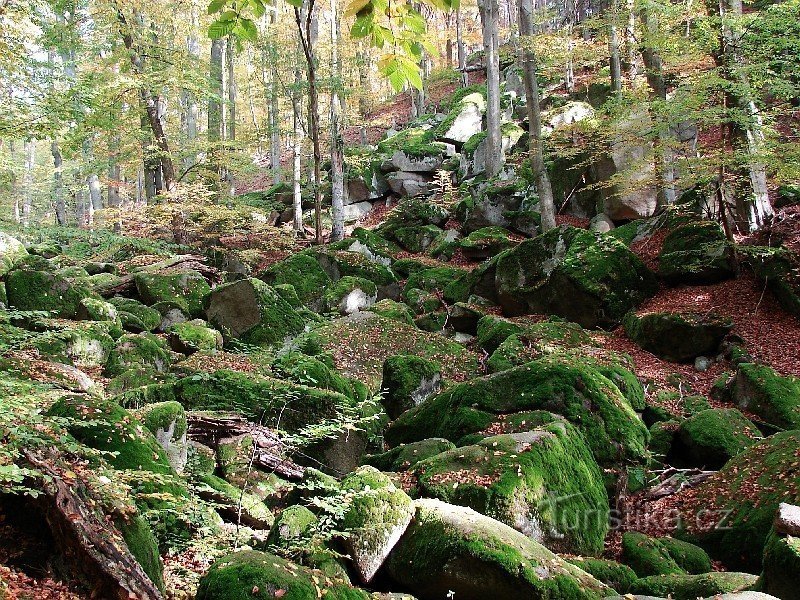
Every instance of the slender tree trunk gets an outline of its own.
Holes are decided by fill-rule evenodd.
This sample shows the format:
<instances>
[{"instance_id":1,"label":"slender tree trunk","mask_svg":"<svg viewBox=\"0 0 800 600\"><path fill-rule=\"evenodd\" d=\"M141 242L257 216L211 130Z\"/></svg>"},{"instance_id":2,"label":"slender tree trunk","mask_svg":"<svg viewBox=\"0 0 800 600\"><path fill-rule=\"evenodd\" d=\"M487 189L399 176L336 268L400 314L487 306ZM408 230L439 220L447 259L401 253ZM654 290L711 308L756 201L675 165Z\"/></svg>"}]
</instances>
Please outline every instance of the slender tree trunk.
<instances>
[{"instance_id":1,"label":"slender tree trunk","mask_svg":"<svg viewBox=\"0 0 800 600\"><path fill-rule=\"evenodd\" d=\"M501 168L504 158L501 145L500 120L500 87L498 9L497 0L479 0L478 4L482 25L486 65L487 82L487 98L486 117L487 121L486 152L486 175L488 179L497 175Z\"/></svg>"},{"instance_id":2,"label":"slender tree trunk","mask_svg":"<svg viewBox=\"0 0 800 600\"><path fill-rule=\"evenodd\" d=\"M300 234L304 233L303 226L301 174L301 154L304 135L302 124L303 120L300 88L302 81L302 75L300 70L295 70L295 88L292 93L293 117L293 142L292 146L293 150L293 205L294 209L293 224L294 231Z\"/></svg>"},{"instance_id":3,"label":"slender tree trunk","mask_svg":"<svg viewBox=\"0 0 800 600\"><path fill-rule=\"evenodd\" d=\"M639 71L638 58L638 53L635 28L636 18L634 0L627 0L628 20L625 30L626 48L628 65L628 78L632 83L638 76Z\"/></svg>"},{"instance_id":4,"label":"slender tree trunk","mask_svg":"<svg viewBox=\"0 0 800 600\"><path fill-rule=\"evenodd\" d=\"M231 141L235 141L236 137L236 111L237 89L235 78L234 65L235 67L233 38L228 35L226 49L227 84L228 106L227 133L227 140Z\"/></svg>"},{"instance_id":5,"label":"slender tree trunk","mask_svg":"<svg viewBox=\"0 0 800 600\"><path fill-rule=\"evenodd\" d=\"M331 216L332 222L331 241L335 242L344 238L344 197L345 193L344 178L344 145L341 133L342 124L340 122L343 113L341 105L339 89L342 81L342 67L339 55L340 33L340 18L337 0L331 0L331 61L334 80L331 89L330 114L331 149L331 175L332 193Z\"/></svg>"},{"instance_id":6,"label":"slender tree trunk","mask_svg":"<svg viewBox=\"0 0 800 600\"><path fill-rule=\"evenodd\" d=\"M184 89L182 92L182 103L184 107L185 115L185 133L187 145L193 149L197 139L199 110L196 96L191 91ZM187 50L190 56L199 63L200 55L200 46L197 31L199 19L197 6L192 1L191 14L191 28L189 34L186 39ZM197 155L193 150L184 159L183 166L185 170L191 168L197 161Z\"/></svg>"},{"instance_id":7,"label":"slender tree trunk","mask_svg":"<svg viewBox=\"0 0 800 600\"><path fill-rule=\"evenodd\" d=\"M222 155L222 144L224 137L224 124L223 103L224 94L223 67L224 39L214 39L211 44L210 65L210 94L208 102L208 126L207 131L211 161L220 178L220 186L224 173Z\"/></svg>"},{"instance_id":8,"label":"slender tree trunk","mask_svg":"<svg viewBox=\"0 0 800 600\"><path fill-rule=\"evenodd\" d=\"M67 221L65 199L63 181L63 160L57 139L53 138L51 145L51 152L53 159L54 172L53 173L53 200L57 225L66 225Z\"/></svg>"},{"instance_id":9,"label":"slender tree trunk","mask_svg":"<svg viewBox=\"0 0 800 600\"><path fill-rule=\"evenodd\" d=\"M23 183L23 201L21 217L21 222L23 226L28 227L30 223L30 217L32 208L34 189L33 191L36 143L36 141L32 138L25 140L24 147L25 155L25 159Z\"/></svg>"},{"instance_id":10,"label":"slender tree trunk","mask_svg":"<svg viewBox=\"0 0 800 600\"><path fill-rule=\"evenodd\" d=\"M521 59L523 70L529 126L529 153L539 199L539 205L541 217L541 228L543 232L550 230L556 226L553 193L543 156L542 129L541 120L540 95L536 73L537 64L535 54L531 43L534 30L534 11L533 0L519 0L519 31L521 38Z\"/></svg>"},{"instance_id":11,"label":"slender tree trunk","mask_svg":"<svg viewBox=\"0 0 800 600\"><path fill-rule=\"evenodd\" d=\"M610 67L611 89L616 95L622 91L622 73L620 53L620 44L617 25L618 17L618 8L617 4L618 0L611 0L609 19L610 19L609 30L609 45Z\"/></svg>"},{"instance_id":12,"label":"slender tree trunk","mask_svg":"<svg viewBox=\"0 0 800 600\"><path fill-rule=\"evenodd\" d=\"M468 87L469 83L469 75L466 69L466 56L465 45L463 37L463 21L460 6L456 10L456 38L457 54L458 68L460 72L461 80L461 87Z\"/></svg>"},{"instance_id":13,"label":"slender tree trunk","mask_svg":"<svg viewBox=\"0 0 800 600\"><path fill-rule=\"evenodd\" d=\"M322 244L322 224L321 220L322 206L321 165L321 156L319 122L319 105L317 81L315 51L314 47L316 37L314 13L315 9L315 0L305 0L303 10L295 7L294 12L304 56L306 60L308 81L310 133L312 141L313 152L315 229L315 243Z\"/></svg>"}]
</instances>

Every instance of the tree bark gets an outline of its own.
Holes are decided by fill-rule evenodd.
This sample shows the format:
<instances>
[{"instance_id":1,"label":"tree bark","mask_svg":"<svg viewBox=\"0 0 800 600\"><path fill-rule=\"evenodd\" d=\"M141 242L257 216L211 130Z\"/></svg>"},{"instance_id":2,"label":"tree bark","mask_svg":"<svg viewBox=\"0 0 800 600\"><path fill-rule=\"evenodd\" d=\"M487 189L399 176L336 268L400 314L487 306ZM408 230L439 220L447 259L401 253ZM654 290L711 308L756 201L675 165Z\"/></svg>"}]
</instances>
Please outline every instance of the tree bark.
<instances>
[{"instance_id":1,"label":"tree bark","mask_svg":"<svg viewBox=\"0 0 800 600\"><path fill-rule=\"evenodd\" d=\"M331 156L331 179L332 189L331 212L332 225L331 238L332 242L338 241L344 238L344 197L345 193L344 178L344 144L341 133L341 126L342 108L340 100L339 87L342 81L342 67L339 54L340 32L340 19L337 0L331 0L331 59L333 75L333 81L331 89L330 112Z\"/></svg>"},{"instance_id":2,"label":"tree bark","mask_svg":"<svg viewBox=\"0 0 800 600\"><path fill-rule=\"evenodd\" d=\"M227 140L231 141L235 141L236 137L236 110L237 90L234 67L235 67L233 38L229 35L227 39L226 52L227 82L228 116L227 123Z\"/></svg>"},{"instance_id":3,"label":"tree bark","mask_svg":"<svg viewBox=\"0 0 800 600\"><path fill-rule=\"evenodd\" d=\"M33 173L35 165L35 158L36 142L32 137L24 141L25 161L23 183L23 201L21 217L21 222L24 227L28 227L30 223L30 218L33 201L33 186L34 182L33 177Z\"/></svg>"},{"instance_id":4,"label":"tree bark","mask_svg":"<svg viewBox=\"0 0 800 600\"><path fill-rule=\"evenodd\" d=\"M51 145L51 152L53 159L54 170L53 177L53 188L54 206L56 221L57 225L66 225L67 221L62 168L63 164L63 160L57 139L53 138Z\"/></svg>"},{"instance_id":5,"label":"tree bark","mask_svg":"<svg viewBox=\"0 0 800 600\"><path fill-rule=\"evenodd\" d=\"M552 188L544 161L543 154L540 96L536 74L536 57L531 44L531 38L534 32L534 21L533 16L534 8L532 0L519 0L519 31L521 38L521 60L523 68L523 76L526 94L527 109L529 124L529 153L539 199L542 233L556 227L555 210Z\"/></svg>"},{"instance_id":6,"label":"tree bark","mask_svg":"<svg viewBox=\"0 0 800 600\"><path fill-rule=\"evenodd\" d=\"M293 205L293 225L294 231L298 234L304 233L303 224L302 199L301 177L302 173L301 168L301 159L302 145L304 137L301 96L300 91L302 76L298 68L295 72L295 88L292 93L293 117Z\"/></svg>"},{"instance_id":7,"label":"tree bark","mask_svg":"<svg viewBox=\"0 0 800 600\"><path fill-rule=\"evenodd\" d=\"M469 83L469 75L466 69L466 54L463 36L463 23L460 5L456 10L456 39L457 55L458 69L460 73L462 87L468 87Z\"/></svg>"},{"instance_id":8,"label":"tree bark","mask_svg":"<svg viewBox=\"0 0 800 600\"><path fill-rule=\"evenodd\" d=\"M497 0L479 0L478 4L482 26L483 40L485 55L487 82L487 98L486 117L487 121L486 152L486 178L491 178L499 174L504 158L501 145L500 118L500 89L498 4Z\"/></svg>"},{"instance_id":9,"label":"tree bark","mask_svg":"<svg viewBox=\"0 0 800 600\"><path fill-rule=\"evenodd\" d=\"M622 73L620 53L620 44L617 25L618 17L618 7L617 2L620 0L611 0L609 17L610 21L609 28L609 46L611 91L618 95L622 89Z\"/></svg>"}]
</instances>

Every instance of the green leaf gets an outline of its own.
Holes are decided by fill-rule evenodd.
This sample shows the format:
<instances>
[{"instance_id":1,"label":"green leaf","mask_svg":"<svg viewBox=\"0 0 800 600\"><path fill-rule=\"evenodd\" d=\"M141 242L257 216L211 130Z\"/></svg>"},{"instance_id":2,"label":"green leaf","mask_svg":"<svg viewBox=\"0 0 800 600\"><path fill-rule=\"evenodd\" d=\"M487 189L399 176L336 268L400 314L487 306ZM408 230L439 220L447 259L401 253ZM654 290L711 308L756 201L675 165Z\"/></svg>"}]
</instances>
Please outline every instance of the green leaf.
<instances>
[{"instance_id":1,"label":"green leaf","mask_svg":"<svg viewBox=\"0 0 800 600\"><path fill-rule=\"evenodd\" d=\"M222 38L233 32L235 25L235 21L222 21L219 20L212 22L208 29L208 37L213 40Z\"/></svg>"},{"instance_id":2,"label":"green leaf","mask_svg":"<svg viewBox=\"0 0 800 600\"><path fill-rule=\"evenodd\" d=\"M302 8L304 3L304 0L285 0L292 6L298 8Z\"/></svg>"},{"instance_id":3,"label":"green leaf","mask_svg":"<svg viewBox=\"0 0 800 600\"><path fill-rule=\"evenodd\" d=\"M371 14L362 16L358 16L355 20L351 28L350 34L353 39L362 39L370 35L373 29L373 15Z\"/></svg>"},{"instance_id":4,"label":"green leaf","mask_svg":"<svg viewBox=\"0 0 800 600\"><path fill-rule=\"evenodd\" d=\"M252 20L245 18L241 18L239 22L239 27L237 27L237 35L243 39L254 42L258 39L258 31L256 25Z\"/></svg>"},{"instance_id":5,"label":"green leaf","mask_svg":"<svg viewBox=\"0 0 800 600\"><path fill-rule=\"evenodd\" d=\"M208 4L207 13L210 15L218 12L227 4L227 0L210 0L212 1Z\"/></svg>"},{"instance_id":6,"label":"green leaf","mask_svg":"<svg viewBox=\"0 0 800 600\"><path fill-rule=\"evenodd\" d=\"M266 6L262 0L250 0L253 7L253 13L256 19L263 17L266 12Z\"/></svg>"}]
</instances>

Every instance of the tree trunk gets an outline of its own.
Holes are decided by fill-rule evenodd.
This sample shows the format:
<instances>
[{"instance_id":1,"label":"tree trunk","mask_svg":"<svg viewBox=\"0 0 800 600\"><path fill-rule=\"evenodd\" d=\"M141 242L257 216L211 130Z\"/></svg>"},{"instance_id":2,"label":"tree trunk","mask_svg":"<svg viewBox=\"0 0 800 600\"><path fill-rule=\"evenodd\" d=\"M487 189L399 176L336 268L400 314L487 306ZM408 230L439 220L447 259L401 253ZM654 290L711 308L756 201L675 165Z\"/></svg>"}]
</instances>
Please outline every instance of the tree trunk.
<instances>
[{"instance_id":1,"label":"tree trunk","mask_svg":"<svg viewBox=\"0 0 800 600\"><path fill-rule=\"evenodd\" d=\"M224 96L223 75L223 54L224 40L216 39L211 42L210 67L210 94L208 102L208 110L207 114L208 124L207 130L208 140L215 157L215 164L219 170L218 156L219 152L219 146L223 139L223 123L222 100Z\"/></svg>"},{"instance_id":2,"label":"tree trunk","mask_svg":"<svg viewBox=\"0 0 800 600\"><path fill-rule=\"evenodd\" d=\"M339 87L342 81L342 67L339 55L340 31L340 19L337 0L331 0L331 59L333 75L333 82L331 90L330 113L331 153L331 177L332 191L331 216L332 222L331 241L335 242L344 238L344 145L342 137L340 120L343 112L340 101Z\"/></svg>"},{"instance_id":3,"label":"tree trunk","mask_svg":"<svg viewBox=\"0 0 800 600\"><path fill-rule=\"evenodd\" d=\"M226 49L227 84L228 108L227 131L227 140L231 141L235 141L236 137L236 109L237 89L234 68L235 64L234 57L234 46L232 37L228 35Z\"/></svg>"},{"instance_id":4,"label":"tree trunk","mask_svg":"<svg viewBox=\"0 0 800 600\"><path fill-rule=\"evenodd\" d=\"M293 139L293 227L296 233L300 234L304 233L303 225L301 175L301 154L304 135L302 120L303 122L300 88L302 80L302 75L300 71L296 69L295 74L295 88L292 94L293 116L293 124L294 128Z\"/></svg>"},{"instance_id":5,"label":"tree trunk","mask_svg":"<svg viewBox=\"0 0 800 600\"><path fill-rule=\"evenodd\" d=\"M609 28L609 43L610 69L611 91L617 94L621 92L622 88L622 73L620 51L620 44L617 25L618 17L618 7L617 2L620 0L611 0L610 9L608 17L610 19Z\"/></svg>"},{"instance_id":6,"label":"tree trunk","mask_svg":"<svg viewBox=\"0 0 800 600\"><path fill-rule=\"evenodd\" d=\"M556 227L553 193L543 156L540 96L536 74L536 57L531 43L534 30L534 8L532 0L519 0L519 30L522 48L521 53L529 126L529 153L539 199L542 233Z\"/></svg>"},{"instance_id":7,"label":"tree trunk","mask_svg":"<svg viewBox=\"0 0 800 600\"><path fill-rule=\"evenodd\" d=\"M21 217L21 222L23 226L28 227L30 223L30 218L32 207L34 190L33 189L34 182L33 173L35 165L35 158L36 144L35 139L31 138L25 140L24 145L25 158L23 184L23 201Z\"/></svg>"},{"instance_id":8,"label":"tree trunk","mask_svg":"<svg viewBox=\"0 0 800 600\"><path fill-rule=\"evenodd\" d=\"M305 0L302 10L296 7L294 11L296 23L298 28L301 44L307 67L309 99L309 110L310 132L313 150L314 189L315 231L315 243L322 244L322 224L321 220L322 204L321 169L321 156L319 122L319 111L318 94L316 74L315 45L316 35L314 19L315 0Z\"/></svg>"},{"instance_id":9,"label":"tree trunk","mask_svg":"<svg viewBox=\"0 0 800 600\"><path fill-rule=\"evenodd\" d=\"M108 171L108 198L107 202L109 207L118 208L121 206L120 188L121 170L119 163L120 136L116 134L111 137Z\"/></svg>"},{"instance_id":10,"label":"tree trunk","mask_svg":"<svg viewBox=\"0 0 800 600\"><path fill-rule=\"evenodd\" d=\"M498 6L497 0L479 0L478 4L482 26L486 65L487 85L487 102L486 113L487 125L486 148L486 178L492 178L498 174L503 163L504 158L501 145L500 118L500 88Z\"/></svg>"},{"instance_id":11,"label":"tree trunk","mask_svg":"<svg viewBox=\"0 0 800 600\"><path fill-rule=\"evenodd\" d=\"M469 75L466 69L466 55L465 46L463 38L463 23L460 6L456 10L456 41L457 53L458 69L460 73L462 87L468 87L469 83Z\"/></svg>"},{"instance_id":12,"label":"tree trunk","mask_svg":"<svg viewBox=\"0 0 800 600\"><path fill-rule=\"evenodd\" d=\"M185 127L184 131L186 138L187 145L192 149L197 139L198 128L197 128L199 108L196 96L191 91L183 89L182 94L182 104L184 105L185 117ZM193 1L191 11L191 29L186 41L188 54L199 63L200 53L200 46L197 34L197 30L199 18L197 7ZM192 152L184 158L184 170L191 168L197 161L197 157L196 153Z\"/></svg>"}]
</instances>

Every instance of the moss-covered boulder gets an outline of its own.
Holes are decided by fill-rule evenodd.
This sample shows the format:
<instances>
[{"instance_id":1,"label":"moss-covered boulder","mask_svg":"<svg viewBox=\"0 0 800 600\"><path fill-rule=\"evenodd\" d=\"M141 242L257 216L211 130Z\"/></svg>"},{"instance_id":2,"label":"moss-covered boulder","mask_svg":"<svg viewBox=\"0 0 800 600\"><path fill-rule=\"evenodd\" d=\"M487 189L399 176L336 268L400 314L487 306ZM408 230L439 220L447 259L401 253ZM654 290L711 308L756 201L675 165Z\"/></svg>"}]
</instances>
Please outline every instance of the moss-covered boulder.
<instances>
[{"instance_id":1,"label":"moss-covered boulder","mask_svg":"<svg viewBox=\"0 0 800 600\"><path fill-rule=\"evenodd\" d=\"M149 332L155 330L162 321L162 316L160 312L154 308L149 307L134 299L119 297L114 297L107 301L116 308L118 315L123 327L127 330L134 332Z\"/></svg>"},{"instance_id":2,"label":"moss-covered boulder","mask_svg":"<svg viewBox=\"0 0 800 600\"><path fill-rule=\"evenodd\" d=\"M561 559L541 545L510 527L467 508L451 505L437 500L416 500L416 516L386 562L387 571L391 578L422 598L446 598L449 592L459 598L474 600L490 597L518 600L540 598L581 600L606 596L611 590L590 575Z\"/></svg>"},{"instance_id":3,"label":"moss-covered boulder","mask_svg":"<svg viewBox=\"0 0 800 600\"><path fill-rule=\"evenodd\" d=\"M413 226L399 227L393 231L393 237L404 249L412 253L420 253L426 251L440 236L443 230L435 225L411 225Z\"/></svg>"},{"instance_id":4,"label":"moss-covered boulder","mask_svg":"<svg viewBox=\"0 0 800 600\"><path fill-rule=\"evenodd\" d=\"M413 355L397 355L386 359L383 366L383 378L381 386L381 402L390 419L394 419L404 412L418 405L432 395L438 392L441 386L441 367L432 361Z\"/></svg>"},{"instance_id":5,"label":"moss-covered boulder","mask_svg":"<svg viewBox=\"0 0 800 600\"><path fill-rule=\"evenodd\" d=\"M628 566L612 560L588 557L576 557L566 559L571 563L591 575L601 582L621 594L626 594L633 583L638 578L635 572Z\"/></svg>"},{"instance_id":6,"label":"moss-covered boulder","mask_svg":"<svg viewBox=\"0 0 800 600\"><path fill-rule=\"evenodd\" d=\"M29 341L23 347L36 349L41 356L57 362L61 362L81 367L101 367L106 364L115 347L115 342L111 334L118 334L118 330L112 322L76 322L56 320L44 320L37 323L44 326L46 330Z\"/></svg>"},{"instance_id":7,"label":"moss-covered boulder","mask_svg":"<svg viewBox=\"0 0 800 600\"><path fill-rule=\"evenodd\" d=\"M187 444L187 457L183 472L187 476L192 480L196 479L204 475L212 475L217 466L216 457L216 452L211 448L194 440L189 440Z\"/></svg>"},{"instance_id":8,"label":"moss-covered boulder","mask_svg":"<svg viewBox=\"0 0 800 600\"><path fill-rule=\"evenodd\" d=\"M320 358L305 355L298 352L288 352L281 355L274 361L272 366L273 372L277 377L308 386L333 391L357 400L366 400L366 393L359 383L342 376L326 362Z\"/></svg>"},{"instance_id":9,"label":"moss-covered boulder","mask_svg":"<svg viewBox=\"0 0 800 600\"><path fill-rule=\"evenodd\" d=\"M476 337L478 345L490 355L500 346L500 344L512 335L522 333L525 325L499 316L490 314L483 317L478 321Z\"/></svg>"},{"instance_id":10,"label":"moss-covered boulder","mask_svg":"<svg viewBox=\"0 0 800 600\"><path fill-rule=\"evenodd\" d=\"M701 411L682 422L674 439L668 459L668 463L683 466L704 467L708 469L719 469L733 457L739 454L752 444L761 439L761 434L758 428L737 409L710 409Z\"/></svg>"},{"instance_id":11,"label":"moss-covered boulder","mask_svg":"<svg viewBox=\"0 0 800 600\"><path fill-rule=\"evenodd\" d=\"M633 583L629 590L629 594L634 594L664 598L668 597L677 600L695 600L699 598L709 598L724 594L748 590L757 582L758 577L749 573L727 572L713 572L699 575L679 574L674 574L651 576L642 578Z\"/></svg>"},{"instance_id":12,"label":"moss-covered boulder","mask_svg":"<svg viewBox=\"0 0 800 600\"><path fill-rule=\"evenodd\" d=\"M754 413L769 423L785 429L800 429L800 379L793 377L782 377L768 366L751 363L742 363L738 367L736 374L729 387L731 399L739 408Z\"/></svg>"},{"instance_id":13,"label":"moss-covered boulder","mask_svg":"<svg viewBox=\"0 0 800 600\"><path fill-rule=\"evenodd\" d=\"M375 303L377 299L377 287L373 282L359 277L345 276L328 286L323 297L323 308L329 312L336 312L342 315L347 315L367 308Z\"/></svg>"},{"instance_id":14,"label":"moss-covered boulder","mask_svg":"<svg viewBox=\"0 0 800 600\"><path fill-rule=\"evenodd\" d=\"M631 531L623 534L622 539L622 561L632 568L639 577L674 574L699 574L708 572L712 570L711 560L703 549L689 543L671 537L659 538L652 538L638 532Z\"/></svg>"},{"instance_id":15,"label":"moss-covered boulder","mask_svg":"<svg viewBox=\"0 0 800 600\"><path fill-rule=\"evenodd\" d=\"M22 242L4 232L0 232L0 277L4 276L10 271L23 259L28 256L28 252Z\"/></svg>"},{"instance_id":16,"label":"moss-covered boulder","mask_svg":"<svg viewBox=\"0 0 800 600\"><path fill-rule=\"evenodd\" d=\"M128 370L138 369L160 373L165 373L169 368L172 362L172 356L164 340L150 333L145 332L138 334L127 334L118 339L115 346L111 352L106 367L106 372L110 375L119 375Z\"/></svg>"},{"instance_id":17,"label":"moss-covered boulder","mask_svg":"<svg viewBox=\"0 0 800 600\"><path fill-rule=\"evenodd\" d=\"M167 329L168 340L171 348L175 351L180 353L189 355L199 351L208 352L214 352L222 349L223 343L223 338L220 332L207 326L203 320L194 320L194 321L178 323L171 326Z\"/></svg>"},{"instance_id":18,"label":"moss-covered boulder","mask_svg":"<svg viewBox=\"0 0 800 600\"><path fill-rule=\"evenodd\" d=\"M67 428L71 435L89 447L111 453L106 455L107 459L116 469L141 470L164 474L173 474L174 472L163 449L150 431L128 411L114 402L89 397L67 396L56 402L47 413L51 416L68 419Z\"/></svg>"},{"instance_id":19,"label":"moss-covered boulder","mask_svg":"<svg viewBox=\"0 0 800 600\"><path fill-rule=\"evenodd\" d=\"M192 270L187 270L169 273L137 273L134 278L137 291L140 297L146 304L150 305L160 302L173 302L185 309L190 316L197 317L202 314L204 297L211 289L207 281L199 272Z\"/></svg>"},{"instance_id":20,"label":"moss-covered boulder","mask_svg":"<svg viewBox=\"0 0 800 600\"><path fill-rule=\"evenodd\" d=\"M256 529L266 530L273 526L274 518L271 512L259 497L252 493L245 491L214 475L199 476L195 482L196 490L199 496L205 500L213 503L215 510L226 520L233 523L240 524Z\"/></svg>"},{"instance_id":21,"label":"moss-covered boulder","mask_svg":"<svg viewBox=\"0 0 800 600\"><path fill-rule=\"evenodd\" d=\"M398 446L380 454L376 454L365 457L366 463L382 471L390 471L395 472L407 470L423 460L429 458L456 447L453 443L442 438L433 438Z\"/></svg>"},{"instance_id":22,"label":"moss-covered boulder","mask_svg":"<svg viewBox=\"0 0 800 600\"><path fill-rule=\"evenodd\" d=\"M800 453L800 431L788 431L775 434L751 446L728 462L722 469L688 492L681 492L676 498L681 507L683 526L675 535L706 548L712 557L721 561L729 568L758 572L761 567L761 556L778 507L781 502L800 504L800 478L798 474L798 457Z\"/></svg>"},{"instance_id":23,"label":"moss-covered boulder","mask_svg":"<svg viewBox=\"0 0 800 600\"><path fill-rule=\"evenodd\" d=\"M346 276L357 277L371 281L377 286L378 294L378 299L388 298L398 300L399 288L397 276L383 261L371 259L359 252L340 250L330 247L316 247L306 251L317 260L319 264L328 275L334 281Z\"/></svg>"},{"instance_id":24,"label":"moss-covered boulder","mask_svg":"<svg viewBox=\"0 0 800 600\"><path fill-rule=\"evenodd\" d=\"M511 526L554 551L591 555L601 553L608 526L608 499L600 470L580 433L570 423L556 422L527 432L489 437L474 445L456 448L418 463L413 470L422 496L438 498L451 503L466 506Z\"/></svg>"},{"instance_id":25,"label":"moss-covered boulder","mask_svg":"<svg viewBox=\"0 0 800 600\"><path fill-rule=\"evenodd\" d=\"M312 309L319 308L323 293L326 288L332 281L330 277L315 258L309 254L297 253L271 266L260 274L260 278L271 285L291 284L294 288L300 301Z\"/></svg>"},{"instance_id":26,"label":"moss-covered boulder","mask_svg":"<svg viewBox=\"0 0 800 600\"><path fill-rule=\"evenodd\" d=\"M631 311L624 319L624 325L627 336L644 349L664 359L676 362L684 362L693 361L697 356L717 353L721 342L734 326L729 319L711 314L685 313L651 313L640 316Z\"/></svg>"},{"instance_id":27,"label":"moss-covered boulder","mask_svg":"<svg viewBox=\"0 0 800 600\"><path fill-rule=\"evenodd\" d=\"M414 318L414 314L407 304L388 299L384 299L365 309L386 318L395 319L408 325L413 325Z\"/></svg>"},{"instance_id":28,"label":"moss-covered boulder","mask_svg":"<svg viewBox=\"0 0 800 600\"><path fill-rule=\"evenodd\" d=\"M514 245L510 237L509 231L502 227L494 226L490 226L474 231L459 241L459 246L466 257L472 260L480 261L491 257Z\"/></svg>"},{"instance_id":29,"label":"moss-covered boulder","mask_svg":"<svg viewBox=\"0 0 800 600\"><path fill-rule=\"evenodd\" d=\"M654 294L657 288L656 278L624 244L608 237L567 226L562 226L525 242L498 256L496 267L496 288L498 300L506 315L539 314L554 314L578 323L583 327L612 326L620 322L626 313Z\"/></svg>"},{"instance_id":30,"label":"moss-covered boulder","mask_svg":"<svg viewBox=\"0 0 800 600\"><path fill-rule=\"evenodd\" d=\"M694 222L682 225L672 230L665 238L659 256L659 275L669 283L696 284L708 284L717 282L733 276L734 272L732 262L732 248L718 222Z\"/></svg>"},{"instance_id":31,"label":"moss-covered boulder","mask_svg":"<svg viewBox=\"0 0 800 600\"><path fill-rule=\"evenodd\" d=\"M304 320L292 306L268 285L256 278L237 281L219 286L208 295L206 312L209 323L221 332L227 341L234 339L253 345L269 345L283 342L303 329Z\"/></svg>"},{"instance_id":32,"label":"moss-covered boulder","mask_svg":"<svg viewBox=\"0 0 800 600\"><path fill-rule=\"evenodd\" d=\"M183 406L175 401L167 401L147 405L137 411L136 415L150 432L154 435L156 440L164 450L171 466L180 474L186 465L188 455L187 432L187 419Z\"/></svg>"},{"instance_id":33,"label":"moss-covered boulder","mask_svg":"<svg viewBox=\"0 0 800 600\"><path fill-rule=\"evenodd\" d=\"M57 274L44 271L16 269L6 276L6 292L9 305L17 310L28 311L51 311L56 316L63 318L75 318L81 302L84 298L96 296L89 286L77 281L71 281Z\"/></svg>"},{"instance_id":34,"label":"moss-covered boulder","mask_svg":"<svg viewBox=\"0 0 800 600\"><path fill-rule=\"evenodd\" d=\"M318 600L323 597L329 600L370 600L370 594L330 579L320 572L303 567L271 554L250 550L246 550L227 555L217 560L200 580L196 596L196 600L273 600L278 597L287 600Z\"/></svg>"},{"instance_id":35,"label":"moss-covered boulder","mask_svg":"<svg viewBox=\"0 0 800 600\"><path fill-rule=\"evenodd\" d=\"M266 541L267 546L275 546L281 548L288 548L299 543L310 537L319 522L318 517L306 507L301 505L292 505L283 510L275 520Z\"/></svg>"},{"instance_id":36,"label":"moss-covered boulder","mask_svg":"<svg viewBox=\"0 0 800 600\"><path fill-rule=\"evenodd\" d=\"M120 516L115 519L115 525L121 534L128 549L147 575L159 590L163 592L165 588L163 572L163 565L160 555L157 541L147 522L140 514L136 513Z\"/></svg>"},{"instance_id":37,"label":"moss-covered boulder","mask_svg":"<svg viewBox=\"0 0 800 600\"><path fill-rule=\"evenodd\" d=\"M615 384L592 367L573 358L554 355L509 370L456 385L401 415L386 431L385 438L392 445L434 437L443 437L457 443L465 436L482 432L496 421L499 416L536 410L543 410L562 415L580 429L597 461L604 465L624 458L636 460L644 457L648 434L646 428Z\"/></svg>"},{"instance_id":38,"label":"moss-covered boulder","mask_svg":"<svg viewBox=\"0 0 800 600\"><path fill-rule=\"evenodd\" d=\"M762 575L759 584L759 589L767 593L782 599L791 599L796 598L798 589L796 577L800 570L800 507L788 504L780 504L773 528L768 537L764 551Z\"/></svg>"},{"instance_id":39,"label":"moss-covered boulder","mask_svg":"<svg viewBox=\"0 0 800 600\"><path fill-rule=\"evenodd\" d=\"M360 468L343 479L341 488L348 496L347 503L341 526L346 535L343 544L361 581L365 583L370 582L408 526L414 514L414 510L411 499L401 490L396 488L390 479L373 467L366 466Z\"/></svg>"},{"instance_id":40,"label":"moss-covered boulder","mask_svg":"<svg viewBox=\"0 0 800 600\"><path fill-rule=\"evenodd\" d=\"M116 307L108 301L95 298L84 298L77 309L76 316L77 320L102 321L109 321L121 324Z\"/></svg>"}]
</instances>

